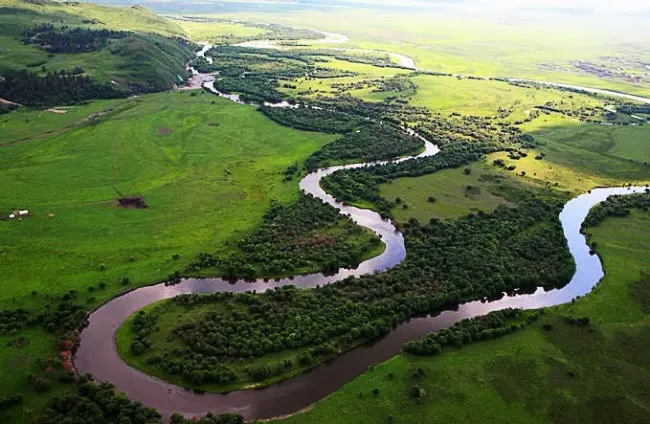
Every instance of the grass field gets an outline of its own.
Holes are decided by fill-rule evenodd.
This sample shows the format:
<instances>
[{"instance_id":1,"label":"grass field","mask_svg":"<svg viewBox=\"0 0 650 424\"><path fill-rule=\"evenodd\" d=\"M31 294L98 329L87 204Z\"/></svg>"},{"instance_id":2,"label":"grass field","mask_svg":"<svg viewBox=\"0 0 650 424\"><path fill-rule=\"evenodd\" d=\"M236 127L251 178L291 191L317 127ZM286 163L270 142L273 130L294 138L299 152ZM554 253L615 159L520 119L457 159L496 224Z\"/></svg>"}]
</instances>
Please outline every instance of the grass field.
<instances>
[{"instance_id":1,"label":"grass field","mask_svg":"<svg viewBox=\"0 0 650 424\"><path fill-rule=\"evenodd\" d=\"M411 218L415 218L424 223L433 217L441 219L453 219L481 210L488 212L501 204L508 204L507 200L498 195L498 186L502 178L483 163L476 163L466 168L472 170L469 175L464 174L464 169L447 169L425 176L413 178L400 178L389 184L382 185L380 189L381 196L390 200L401 199L401 203L391 210L391 214L400 222L406 222ZM432 202L428 197L433 197ZM404 208L405 203L409 208Z\"/></svg>"},{"instance_id":2,"label":"grass field","mask_svg":"<svg viewBox=\"0 0 650 424\"><path fill-rule=\"evenodd\" d=\"M510 120L525 120L526 112L532 111L535 106L543 105L549 102L570 102L573 108L599 105L601 102L591 97L549 89L537 89L514 86L505 82L440 76L433 76L421 75L411 79L418 87L417 93L411 100L411 105L425 107L443 113L449 113L456 112L469 115L488 116L498 115L499 110L511 110Z\"/></svg>"},{"instance_id":3,"label":"grass field","mask_svg":"<svg viewBox=\"0 0 650 424\"><path fill-rule=\"evenodd\" d=\"M216 44L225 43L235 43L246 38L260 37L268 32L263 29L236 23L224 22L200 22L181 20L171 20L175 23L178 24L191 39L197 41L205 41Z\"/></svg>"},{"instance_id":4,"label":"grass field","mask_svg":"<svg viewBox=\"0 0 650 424\"><path fill-rule=\"evenodd\" d=\"M66 115L46 115L50 128L43 121L41 131L53 131L54 135L38 138L34 127L31 139L0 148L3 186L0 203L4 215L14 208L28 208L33 215L27 220L0 222L0 230L3 240L1 268L4 276L0 304L11 305L14 298L31 300L30 292L59 293L74 289L85 292L87 287L105 280L110 288L96 296L102 300L123 289L116 284L119 278L127 276L137 284L147 284L165 279L174 270L182 270L199 252L219 250L227 240L256 227L271 199L290 201L298 195L297 183L282 183L283 171L294 162L300 162L330 140L331 136L290 130L273 123L250 107L239 106L206 94L164 93L127 101L113 111L93 121L87 121L60 131L58 125L69 125L72 120ZM150 210L120 209L115 206L116 190L126 195L145 195ZM3 119L3 133L15 138L19 130L10 131L14 119L18 129L45 112L20 112ZM82 117L114 103L101 101L101 105L80 106L70 113ZM182 258L176 262L170 258L179 253Z\"/></svg>"},{"instance_id":5,"label":"grass field","mask_svg":"<svg viewBox=\"0 0 650 424\"><path fill-rule=\"evenodd\" d=\"M650 373L647 351L650 340L648 297L650 282L639 277L641 273L650 271L645 252L650 248L650 217L647 212L637 211L628 218L607 220L599 227L590 230L604 258L606 276L594 292L573 304L550 308L537 324L501 339L477 343L458 350L452 349L434 358L400 355L370 370L307 412L281 421L285 423L330 423L335 416L338 423L376 422L423 423L469 422L476 423L536 423L569 422L573 423L610 422L642 423L646 421L650 400L647 389ZM592 323L586 328L568 324L563 320L564 316L589 317ZM423 399L412 399L407 392L415 384L426 390ZM412 375L421 368L424 377L416 378ZM378 396L372 393L375 388L379 389Z\"/></svg>"},{"instance_id":6,"label":"grass field","mask_svg":"<svg viewBox=\"0 0 650 424\"><path fill-rule=\"evenodd\" d=\"M527 178L548 183L561 189L573 192L585 191L597 186L618 185L628 183L647 183L650 179L650 167L648 163L650 156L650 144L646 141L650 135L650 127L646 126L623 127L585 124L554 115L543 116L538 119L523 125L522 129L535 137L538 146L536 151L531 151L527 158L516 161L510 161L501 153L490 156L490 160L501 156L507 163L517 166L516 173L524 171ZM535 160L535 156L539 151L547 156L541 161Z\"/></svg>"}]
</instances>

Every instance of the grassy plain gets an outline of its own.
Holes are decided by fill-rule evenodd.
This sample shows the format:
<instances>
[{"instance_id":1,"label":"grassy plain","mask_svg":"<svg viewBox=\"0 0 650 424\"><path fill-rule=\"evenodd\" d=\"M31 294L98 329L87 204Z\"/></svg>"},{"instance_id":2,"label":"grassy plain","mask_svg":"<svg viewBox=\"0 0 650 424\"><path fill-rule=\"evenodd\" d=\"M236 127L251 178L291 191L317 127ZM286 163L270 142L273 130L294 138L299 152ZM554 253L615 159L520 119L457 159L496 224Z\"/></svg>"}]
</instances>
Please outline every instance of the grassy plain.
<instances>
[{"instance_id":1,"label":"grassy plain","mask_svg":"<svg viewBox=\"0 0 650 424\"><path fill-rule=\"evenodd\" d=\"M416 95L411 98L411 105L425 107L443 113L449 113L456 112L469 115L486 116L493 116L498 115L499 110L513 110L509 118L515 120L523 120L533 108L551 102L571 102L573 107L594 106L602 103L592 97L562 92L558 90L527 88L512 85L505 82L441 76L433 76L421 75L411 79L418 87Z\"/></svg>"},{"instance_id":2,"label":"grassy plain","mask_svg":"<svg viewBox=\"0 0 650 424\"><path fill-rule=\"evenodd\" d=\"M431 174L414 178L401 178L380 187L380 196L390 200L401 199L401 204L396 206L391 210L391 214L400 222L406 222L411 218L415 218L424 223L434 216L440 219L453 219L481 210L488 212L501 204L508 204L507 200L498 194L500 181L503 177L492 171L483 163L476 163L465 168L471 170L471 174L465 175L464 169L447 169ZM428 197L433 197L432 202Z\"/></svg>"},{"instance_id":3,"label":"grassy plain","mask_svg":"<svg viewBox=\"0 0 650 424\"><path fill-rule=\"evenodd\" d=\"M201 22L182 20L171 20L180 26L190 39L197 41L204 41L217 44L235 43L243 39L260 37L269 32L264 29L231 22Z\"/></svg>"},{"instance_id":4,"label":"grassy plain","mask_svg":"<svg viewBox=\"0 0 650 424\"><path fill-rule=\"evenodd\" d=\"M502 339L481 342L459 349L451 349L434 358L400 355L373 368L307 412L279 421L288 424L308 423L315 424L332 422L332 416L339 423L375 422L426 423L462 422L485 423L618 422L645 423L650 402L646 386L650 376L647 348L650 343L649 305L650 281L639 276L650 271L646 253L650 247L650 214L636 210L629 218L613 218L590 230L604 259L606 276L592 293L574 303L548 309L539 322ZM566 323L564 316L591 318L591 325L583 327ZM426 390L423 399L412 399L408 390L416 385ZM413 377L420 368L425 373L422 378Z\"/></svg>"},{"instance_id":5,"label":"grassy plain","mask_svg":"<svg viewBox=\"0 0 650 424\"><path fill-rule=\"evenodd\" d=\"M3 187L0 202L4 214L15 208L28 208L33 215L29 219L0 222L0 230L3 240L1 269L4 276L0 304L11 305L13 298L32 300L30 294L33 289L41 293L60 293L73 289L85 292L87 287L105 280L110 288L96 296L102 300L123 289L116 282L122 277L128 277L137 284L147 284L164 279L173 271L183 269L199 252L219 250L225 241L253 228L259 223L271 198L285 202L296 198L299 191L295 182L282 183L283 171L294 162L300 162L326 143L332 140L332 136L290 130L273 123L250 107L242 107L207 94L163 93L130 100L99 118L60 130L58 125L71 125L68 115L49 115L41 124L41 131L55 133L0 147ZM115 206L116 191L129 195L144 195L150 209L120 209ZM12 128L12 122L21 127L46 112L21 112L3 119L3 128ZM80 106L71 113L80 117L98 110L98 105ZM15 138L18 131L2 131ZM173 254L181 254L181 260L171 260ZM101 101L102 108L114 103ZM45 122L53 124L49 131Z\"/></svg>"},{"instance_id":6,"label":"grassy plain","mask_svg":"<svg viewBox=\"0 0 650 424\"><path fill-rule=\"evenodd\" d=\"M646 141L650 135L650 127L646 125L642 126L610 126L580 123L568 118L555 115L543 116L521 127L524 131L534 136L538 145L536 150L532 150L527 157L516 161L509 160L504 152L490 155L489 160L502 157L507 165L516 165L516 173L526 172L526 178L574 193L588 190L598 186L619 185L629 183L646 183L650 181L650 167L648 163L650 152L650 146ZM541 161L535 159L536 153L543 153L547 156Z\"/></svg>"}]
</instances>

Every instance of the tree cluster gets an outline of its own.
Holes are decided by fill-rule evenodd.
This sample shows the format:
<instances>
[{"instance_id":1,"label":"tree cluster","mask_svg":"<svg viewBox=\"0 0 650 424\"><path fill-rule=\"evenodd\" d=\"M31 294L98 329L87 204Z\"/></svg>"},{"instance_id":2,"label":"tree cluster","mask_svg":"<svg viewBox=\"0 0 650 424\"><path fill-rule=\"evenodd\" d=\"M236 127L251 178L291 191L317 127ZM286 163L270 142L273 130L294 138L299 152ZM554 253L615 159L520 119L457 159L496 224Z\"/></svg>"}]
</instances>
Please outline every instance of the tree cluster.
<instances>
[{"instance_id":1,"label":"tree cluster","mask_svg":"<svg viewBox=\"0 0 650 424\"><path fill-rule=\"evenodd\" d=\"M356 243L351 240L351 236L362 237L364 233L362 228L354 224L350 219L343 216L333 207L307 194L302 194L296 202L286 205L273 201L264 217L262 225L251 234L239 240L234 253L223 259L207 263L214 263L224 276L231 278L241 277L250 278L262 275L267 276L280 276L299 272L327 271L359 265L364 254L381 243L377 237L370 238L370 243ZM201 262L194 262L191 267L197 268ZM208 258L203 255L203 263Z\"/></svg>"},{"instance_id":2,"label":"tree cluster","mask_svg":"<svg viewBox=\"0 0 650 424\"><path fill-rule=\"evenodd\" d=\"M23 70L16 72L10 73L0 79L0 97L5 98L24 105L44 107L73 104L92 99L101 99L125 97L129 94L107 84L101 84L89 77L64 71L55 72L42 76Z\"/></svg>"},{"instance_id":3,"label":"tree cluster","mask_svg":"<svg viewBox=\"0 0 650 424\"><path fill-rule=\"evenodd\" d=\"M409 353L421 355L435 355L443 351L445 346L453 346L458 348L473 342L500 337L513 332L538 318L537 314L529 314L526 320L522 322L523 310L509 308L499 311L492 312L484 316L463 320L450 327L409 342L405 344L404 350Z\"/></svg>"},{"instance_id":4,"label":"tree cluster","mask_svg":"<svg viewBox=\"0 0 650 424\"><path fill-rule=\"evenodd\" d=\"M646 210L650 207L650 190L645 190L648 192L644 193L625 195L613 195L607 198L606 200L592 208L582 225L583 229L599 225L602 222L609 217L624 217L630 215L630 209L635 208Z\"/></svg>"},{"instance_id":5,"label":"tree cluster","mask_svg":"<svg viewBox=\"0 0 650 424\"><path fill-rule=\"evenodd\" d=\"M58 29L52 24L45 23L24 31L23 40L24 44L34 44L38 45L43 49L51 53L85 53L102 49L107 43L109 39L117 39L124 38L128 36L127 32L104 29L90 29L78 27L72 28L64 26Z\"/></svg>"},{"instance_id":6,"label":"tree cluster","mask_svg":"<svg viewBox=\"0 0 650 424\"><path fill-rule=\"evenodd\" d=\"M576 269L566 244L558 217L563 204L559 201L531 196L523 196L515 207L500 206L492 213L479 213L448 223L435 220L427 224L411 221L404 232L408 256L402 264L385 273L354 278L311 290L302 290L287 286L270 291L262 295L222 293L203 295L195 294L176 297L173 301L188 309L213 304L215 308L204 314L201 319L178 324L170 333L171 345L181 347L151 346L152 365L158 364L165 373L183 375L190 384L217 380L210 373L221 372L224 361L257 358L271 353L302 348L307 348L312 357L327 357L356 344L382 336L398 324L418 315L431 313L469 299L493 298L516 289L535 290L537 286L558 287L567 283ZM249 370L249 377L260 378L276 375L284 367L296 364L277 363L265 369Z\"/></svg>"},{"instance_id":7,"label":"tree cluster","mask_svg":"<svg viewBox=\"0 0 650 424\"><path fill-rule=\"evenodd\" d=\"M423 147L423 142L415 136L408 135L404 130L389 124L368 123L355 131L345 134L340 139L326 145L306 160L306 168L311 171L338 162L356 160L365 162L396 158L416 153Z\"/></svg>"}]
</instances>

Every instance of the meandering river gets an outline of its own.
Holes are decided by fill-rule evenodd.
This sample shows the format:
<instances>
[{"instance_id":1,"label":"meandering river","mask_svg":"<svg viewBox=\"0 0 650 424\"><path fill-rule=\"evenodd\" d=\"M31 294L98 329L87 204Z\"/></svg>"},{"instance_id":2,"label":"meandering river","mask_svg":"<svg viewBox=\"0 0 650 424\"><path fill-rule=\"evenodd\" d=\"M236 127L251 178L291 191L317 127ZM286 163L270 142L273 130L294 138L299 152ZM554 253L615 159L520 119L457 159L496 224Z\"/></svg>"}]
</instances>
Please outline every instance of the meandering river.
<instances>
[{"instance_id":1,"label":"meandering river","mask_svg":"<svg viewBox=\"0 0 650 424\"><path fill-rule=\"evenodd\" d=\"M646 187L600 188L575 198L567 203L559 217L572 255L578 268L570 283L561 289L546 291L540 288L535 293L506 296L499 300L469 302L434 316L413 319L401 325L376 343L350 351L328 364L320 366L310 372L264 389L236 391L226 395L197 393L144 374L123 362L116 348L115 337L117 330L129 316L141 308L161 300L188 293L241 292L254 290L261 292L283 285L291 284L301 288L310 288L335 282L350 276L360 276L388 270L404 260L406 253L403 237L391 221L384 220L375 212L341 204L321 188L320 181L326 176L339 170L386 164L389 160L323 168L308 175L299 182L301 189L337 208L360 225L378 234L386 245L384 253L361 264L355 269L341 269L334 275L315 274L275 280L240 281L233 283L219 278L199 279L185 279L179 284L171 286L160 284L136 289L105 304L89 316L89 324L81 333L81 343L76 353L75 366L79 372L93 374L98 380L111 382L131 398L158 409L165 417L176 411L188 415L201 415L209 411L239 413L249 420L270 418L295 413L322 399L362 373L371 365L388 359L398 353L405 342L449 326L463 319L510 307L529 309L564 304L577 296L587 294L604 275L599 258L591 254L580 228L590 209L613 194L630 194L644 191ZM436 146L412 132L424 142L425 150L417 156L402 158L395 161L417 160L417 158L435 155L439 151Z\"/></svg>"}]
</instances>

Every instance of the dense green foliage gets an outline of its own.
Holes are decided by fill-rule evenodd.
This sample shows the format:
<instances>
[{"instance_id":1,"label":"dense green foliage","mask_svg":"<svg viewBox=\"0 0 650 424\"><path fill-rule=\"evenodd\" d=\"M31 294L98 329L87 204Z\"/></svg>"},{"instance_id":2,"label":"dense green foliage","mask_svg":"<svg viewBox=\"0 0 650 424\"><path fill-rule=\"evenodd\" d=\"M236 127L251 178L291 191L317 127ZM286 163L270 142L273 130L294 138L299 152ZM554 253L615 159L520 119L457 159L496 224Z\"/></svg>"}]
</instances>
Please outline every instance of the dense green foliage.
<instances>
[{"instance_id":1,"label":"dense green foliage","mask_svg":"<svg viewBox=\"0 0 650 424\"><path fill-rule=\"evenodd\" d=\"M650 281L647 276L650 266L646 256L650 245L650 213L637 209L624 219L609 219L590 229L604 263L605 277L590 294L570 303L546 309L535 322L507 336L466 345L461 350L450 346L436 356L400 355L372 368L306 412L280 420L284 424L316 424L374 422L396 422L405 424L462 422L499 423L571 423L588 424L608 422L646 423L649 400L647 389L650 373L647 351L650 341Z\"/></svg>"},{"instance_id":2,"label":"dense green foliage","mask_svg":"<svg viewBox=\"0 0 650 424\"><path fill-rule=\"evenodd\" d=\"M280 84L279 80L299 77L314 71L313 63L298 54L285 53L274 50L264 50L236 47L220 46L212 49L206 54L213 58L214 64L207 69L219 71L219 75L214 84L215 88L226 93L243 93L242 99L246 101L276 103L285 100L288 96L279 90Z\"/></svg>"},{"instance_id":3,"label":"dense green foliage","mask_svg":"<svg viewBox=\"0 0 650 424\"><path fill-rule=\"evenodd\" d=\"M25 105L42 107L73 104L92 99L103 99L125 97L129 94L110 85L98 83L88 76L72 74L64 71L55 72L42 76L24 70L12 74L6 75L0 81L0 96Z\"/></svg>"},{"instance_id":4,"label":"dense green foliage","mask_svg":"<svg viewBox=\"0 0 650 424\"><path fill-rule=\"evenodd\" d=\"M43 24L24 31L23 38L24 44L34 44L51 53L81 53L95 51L105 47L109 39L119 39L128 36L126 32L103 29L99 30L82 28L81 27L71 28L63 26L59 29L55 28L53 24Z\"/></svg>"},{"instance_id":5,"label":"dense green foliage","mask_svg":"<svg viewBox=\"0 0 650 424\"><path fill-rule=\"evenodd\" d=\"M415 153L423 147L423 142L415 136L408 135L401 129L389 124L368 124L355 131L346 134L338 140L326 146L311 156L306 162L307 169L312 170L342 161L361 160L365 162L383 159L391 159Z\"/></svg>"},{"instance_id":6,"label":"dense green foliage","mask_svg":"<svg viewBox=\"0 0 650 424\"><path fill-rule=\"evenodd\" d=\"M204 255L189 267L199 269L205 263L211 266L217 266L224 276L233 278L286 275L290 273L321 271L329 271L344 267L356 266L370 252L375 250L381 245L381 241L353 223L350 219L343 216L333 207L311 196L302 194L297 202L287 205L276 202L272 202L264 217L262 225L251 234L244 237L237 241L236 252L221 260Z\"/></svg>"},{"instance_id":7,"label":"dense green foliage","mask_svg":"<svg viewBox=\"0 0 650 424\"><path fill-rule=\"evenodd\" d=\"M282 125L300 130L324 132L329 133L347 133L352 132L367 124L363 119L356 116L328 109L307 107L299 107L296 109L284 108L260 107L260 111L266 116Z\"/></svg>"},{"instance_id":8,"label":"dense green foliage","mask_svg":"<svg viewBox=\"0 0 650 424\"><path fill-rule=\"evenodd\" d=\"M53 398L44 412L32 422L39 424L160 424L164 422L161 416L156 410L146 406L139 402L131 401L123 394L119 392L109 383L93 383L91 375L83 375L72 379L75 384L75 394ZM234 414L227 414L217 415L210 413L202 417L185 418L181 415L174 413L170 419L170 424L188 424L192 423L205 424L243 424L244 420L241 416Z\"/></svg>"},{"instance_id":9,"label":"dense green foliage","mask_svg":"<svg viewBox=\"0 0 650 424\"><path fill-rule=\"evenodd\" d=\"M446 329L428 335L422 338L408 342L404 347L405 352L420 355L435 355L441 353L445 346L453 346L458 348L473 342L500 337L511 333L525 325L537 319L537 315L528 315L527 322L517 322L523 315L522 310L509 308L499 311L492 312L484 316L463 320Z\"/></svg>"}]
</instances>

